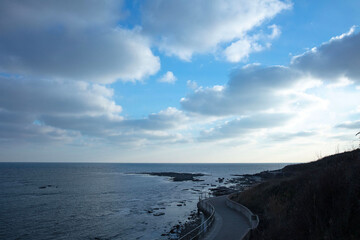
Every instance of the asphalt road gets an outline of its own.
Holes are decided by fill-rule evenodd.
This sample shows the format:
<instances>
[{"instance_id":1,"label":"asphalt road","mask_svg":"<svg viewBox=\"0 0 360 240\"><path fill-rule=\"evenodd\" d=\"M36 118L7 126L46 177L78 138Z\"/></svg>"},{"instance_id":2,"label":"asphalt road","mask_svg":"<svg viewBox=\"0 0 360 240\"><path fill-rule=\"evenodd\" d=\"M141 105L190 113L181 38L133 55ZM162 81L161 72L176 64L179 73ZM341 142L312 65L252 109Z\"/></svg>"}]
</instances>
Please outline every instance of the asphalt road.
<instances>
[{"instance_id":1,"label":"asphalt road","mask_svg":"<svg viewBox=\"0 0 360 240\"><path fill-rule=\"evenodd\" d=\"M250 226L245 216L238 212L230 208L226 204L226 196L217 197L211 198L207 200L214 206L215 210L215 220L212 227L205 237L206 240L240 240L247 232Z\"/></svg>"}]
</instances>

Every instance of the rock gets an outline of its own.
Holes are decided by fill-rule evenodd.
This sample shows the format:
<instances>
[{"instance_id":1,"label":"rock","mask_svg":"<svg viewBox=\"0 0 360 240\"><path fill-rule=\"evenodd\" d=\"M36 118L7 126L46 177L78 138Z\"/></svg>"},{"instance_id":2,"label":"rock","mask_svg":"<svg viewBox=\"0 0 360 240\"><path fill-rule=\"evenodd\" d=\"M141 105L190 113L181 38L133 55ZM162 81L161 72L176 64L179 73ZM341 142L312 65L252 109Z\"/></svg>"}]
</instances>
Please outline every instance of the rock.
<instances>
[{"instance_id":1,"label":"rock","mask_svg":"<svg viewBox=\"0 0 360 240\"><path fill-rule=\"evenodd\" d=\"M194 177L200 177L205 175L201 173L186 173L168 172L144 172L142 173L139 174L146 174L154 176L162 176L171 177L173 182L186 181L195 181L193 182L205 181Z\"/></svg>"},{"instance_id":2,"label":"rock","mask_svg":"<svg viewBox=\"0 0 360 240\"><path fill-rule=\"evenodd\" d=\"M218 182L221 183L224 181L224 178L218 178Z\"/></svg>"},{"instance_id":3,"label":"rock","mask_svg":"<svg viewBox=\"0 0 360 240\"><path fill-rule=\"evenodd\" d=\"M163 212L157 212L159 213L154 213L153 216L161 216L166 214Z\"/></svg>"},{"instance_id":4,"label":"rock","mask_svg":"<svg viewBox=\"0 0 360 240\"><path fill-rule=\"evenodd\" d=\"M39 187L39 189L51 188L52 187L58 188L58 186L56 186L48 184L49 185L44 185Z\"/></svg>"},{"instance_id":5,"label":"rock","mask_svg":"<svg viewBox=\"0 0 360 240\"><path fill-rule=\"evenodd\" d=\"M215 188L210 188L209 190L213 192L211 193L215 196L227 195L233 193L237 191L235 190L234 189L222 186Z\"/></svg>"},{"instance_id":6,"label":"rock","mask_svg":"<svg viewBox=\"0 0 360 240\"><path fill-rule=\"evenodd\" d=\"M193 178L192 181L196 182L200 182L204 181L204 180Z\"/></svg>"}]
</instances>

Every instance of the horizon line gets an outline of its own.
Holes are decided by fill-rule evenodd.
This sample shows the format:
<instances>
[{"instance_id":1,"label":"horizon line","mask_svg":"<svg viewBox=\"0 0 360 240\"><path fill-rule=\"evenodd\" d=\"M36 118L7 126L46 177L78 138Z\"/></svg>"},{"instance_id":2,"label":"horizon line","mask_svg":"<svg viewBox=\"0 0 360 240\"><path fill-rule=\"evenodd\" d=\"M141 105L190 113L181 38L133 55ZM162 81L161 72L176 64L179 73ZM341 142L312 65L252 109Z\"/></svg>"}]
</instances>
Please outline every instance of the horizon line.
<instances>
[{"instance_id":1,"label":"horizon line","mask_svg":"<svg viewBox=\"0 0 360 240\"><path fill-rule=\"evenodd\" d=\"M96 164L101 163L109 163L128 164L292 164L309 163L307 162L190 162L141 162L75 162L55 161L51 161L47 162L35 161L24 162L20 161L8 162L4 162L0 161L0 164L5 163L92 163Z\"/></svg>"}]
</instances>

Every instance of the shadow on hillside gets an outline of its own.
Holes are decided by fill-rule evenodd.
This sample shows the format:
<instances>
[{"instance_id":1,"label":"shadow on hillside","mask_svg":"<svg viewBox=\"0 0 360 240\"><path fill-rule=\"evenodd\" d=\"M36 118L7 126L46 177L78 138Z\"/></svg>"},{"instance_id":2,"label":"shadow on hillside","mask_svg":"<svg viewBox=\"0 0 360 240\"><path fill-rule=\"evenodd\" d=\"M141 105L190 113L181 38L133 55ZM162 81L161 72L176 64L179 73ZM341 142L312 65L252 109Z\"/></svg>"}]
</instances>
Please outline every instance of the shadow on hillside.
<instances>
[{"instance_id":1,"label":"shadow on hillside","mask_svg":"<svg viewBox=\"0 0 360 240\"><path fill-rule=\"evenodd\" d=\"M329 156L314 162L287 166L282 169L282 175L269 179L258 185L233 197L233 199L243 204L249 208L260 217L260 224L258 228L252 235L251 239L360 239L360 150L358 149L353 151Z\"/></svg>"}]
</instances>

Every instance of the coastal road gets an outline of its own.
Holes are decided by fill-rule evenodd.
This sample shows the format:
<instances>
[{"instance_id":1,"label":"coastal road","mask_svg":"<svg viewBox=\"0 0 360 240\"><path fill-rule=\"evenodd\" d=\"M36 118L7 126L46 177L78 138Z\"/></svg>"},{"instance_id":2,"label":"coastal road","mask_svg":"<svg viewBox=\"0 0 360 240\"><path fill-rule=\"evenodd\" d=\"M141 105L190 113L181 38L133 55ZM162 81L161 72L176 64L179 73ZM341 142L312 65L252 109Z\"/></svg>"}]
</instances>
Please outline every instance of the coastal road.
<instances>
[{"instance_id":1,"label":"coastal road","mask_svg":"<svg viewBox=\"0 0 360 240\"><path fill-rule=\"evenodd\" d=\"M205 201L208 201L214 206L215 210L215 220L211 229L205 237L205 240L240 240L247 232L250 227L249 223L245 216L238 212L230 208L226 204L226 196L222 196L218 197L210 198Z\"/></svg>"}]
</instances>

